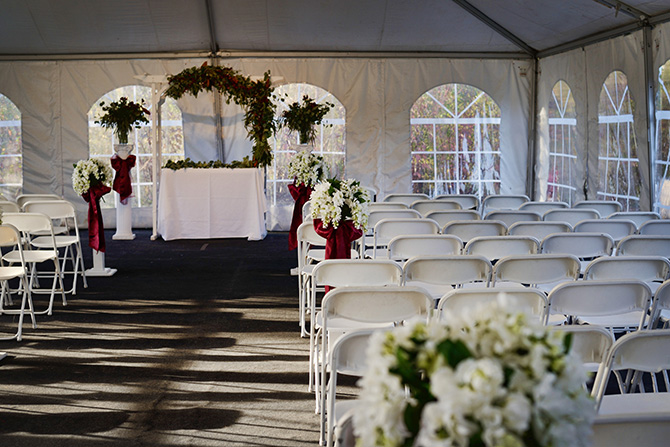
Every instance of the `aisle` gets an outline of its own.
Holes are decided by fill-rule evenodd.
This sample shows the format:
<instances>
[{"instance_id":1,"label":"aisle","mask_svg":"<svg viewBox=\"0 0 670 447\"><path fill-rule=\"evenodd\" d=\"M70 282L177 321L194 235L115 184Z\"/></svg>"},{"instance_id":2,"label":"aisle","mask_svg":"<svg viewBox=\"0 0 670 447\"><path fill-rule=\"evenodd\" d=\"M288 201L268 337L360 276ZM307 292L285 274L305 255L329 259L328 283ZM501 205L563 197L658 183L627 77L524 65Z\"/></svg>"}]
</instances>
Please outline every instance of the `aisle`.
<instances>
[{"instance_id":1,"label":"aisle","mask_svg":"<svg viewBox=\"0 0 670 447\"><path fill-rule=\"evenodd\" d=\"M298 338L296 280L287 273L295 263L295 253L286 251L287 234L270 233L264 241L249 242L245 240L149 241L150 231L138 231L134 242L112 241L108 232L107 266L120 270L113 278L90 278L89 289L81 289L66 308L57 303L53 317L40 317L37 331L26 326L23 342L0 342L0 350L9 354L0 364L0 435L3 447L59 446L80 447L115 446L312 446L318 443L318 417L313 413L313 396L306 392L308 340Z\"/></svg>"}]
</instances>

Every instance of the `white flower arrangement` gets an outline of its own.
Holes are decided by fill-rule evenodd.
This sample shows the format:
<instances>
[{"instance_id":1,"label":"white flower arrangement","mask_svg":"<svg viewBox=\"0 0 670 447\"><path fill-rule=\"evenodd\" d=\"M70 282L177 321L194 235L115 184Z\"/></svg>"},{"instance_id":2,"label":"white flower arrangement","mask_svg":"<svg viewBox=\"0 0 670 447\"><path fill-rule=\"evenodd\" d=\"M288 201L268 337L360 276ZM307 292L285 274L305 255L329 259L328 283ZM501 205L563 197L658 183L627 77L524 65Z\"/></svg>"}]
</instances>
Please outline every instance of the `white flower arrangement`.
<instances>
[{"instance_id":1,"label":"white flower arrangement","mask_svg":"<svg viewBox=\"0 0 670 447\"><path fill-rule=\"evenodd\" d=\"M305 186L313 188L318 183L324 180L328 177L329 173L328 167L325 162L323 157L308 151L298 151L293 157L289 163L288 172L289 176L295 179L296 184L304 183Z\"/></svg>"},{"instance_id":2,"label":"white flower arrangement","mask_svg":"<svg viewBox=\"0 0 670 447\"><path fill-rule=\"evenodd\" d=\"M79 195L86 193L94 183L98 182L110 186L113 178L113 174L111 168L106 164L96 159L88 159L86 160L81 160L74 165L74 171L72 176L73 188L75 192Z\"/></svg>"},{"instance_id":3,"label":"white flower arrangement","mask_svg":"<svg viewBox=\"0 0 670 447\"><path fill-rule=\"evenodd\" d=\"M366 230L369 214L369 206L370 198L367 190L361 187L359 182L351 179L344 180L328 179L315 186L310 198L311 208L311 215L313 219L321 219L324 227L332 226L337 229L342 220L351 219L355 227L362 230Z\"/></svg>"},{"instance_id":4,"label":"white flower arrangement","mask_svg":"<svg viewBox=\"0 0 670 447\"><path fill-rule=\"evenodd\" d=\"M569 353L570 338L544 327L525 314L511 312L502 304L471 310L446 322L416 323L373 335L368 350L369 369L359 383L362 387L361 403L354 415L354 427L360 446L419 446L462 447L485 446L523 447L530 446L574 447L590 445L592 424L595 416L594 403L583 386L587 376L579 359Z\"/></svg>"}]
</instances>

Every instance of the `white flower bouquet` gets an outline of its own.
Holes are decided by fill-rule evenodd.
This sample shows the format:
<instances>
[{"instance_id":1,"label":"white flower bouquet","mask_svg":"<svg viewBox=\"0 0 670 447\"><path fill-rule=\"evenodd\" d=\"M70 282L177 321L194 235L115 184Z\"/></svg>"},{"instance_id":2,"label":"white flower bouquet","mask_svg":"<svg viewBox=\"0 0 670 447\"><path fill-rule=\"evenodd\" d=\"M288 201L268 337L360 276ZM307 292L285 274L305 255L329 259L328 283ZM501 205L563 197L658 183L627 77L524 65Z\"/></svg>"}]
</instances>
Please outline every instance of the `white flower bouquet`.
<instances>
[{"instance_id":1,"label":"white flower bouquet","mask_svg":"<svg viewBox=\"0 0 670 447\"><path fill-rule=\"evenodd\" d=\"M328 177L329 173L328 167L325 162L323 157L308 151L298 151L293 157L289 163L288 172L289 176L294 178L297 185L302 183L307 187L312 188L318 183L324 180Z\"/></svg>"},{"instance_id":2,"label":"white flower bouquet","mask_svg":"<svg viewBox=\"0 0 670 447\"><path fill-rule=\"evenodd\" d=\"M572 447L590 445L591 429L595 414L594 403L582 385L587 377L579 359L569 354L570 339L535 322L527 314L511 312L502 304L472 310L466 314L453 317L446 323L418 323L373 335L368 352L369 369L360 381L362 402L354 416L355 431L361 446L517 447Z\"/></svg>"},{"instance_id":3,"label":"white flower bouquet","mask_svg":"<svg viewBox=\"0 0 670 447\"><path fill-rule=\"evenodd\" d=\"M73 188L78 195L81 195L85 193L93 186L100 183L110 187L113 177L112 169L106 164L96 159L88 159L86 160L81 160L74 165L74 171L72 176Z\"/></svg>"},{"instance_id":4,"label":"white flower bouquet","mask_svg":"<svg viewBox=\"0 0 670 447\"><path fill-rule=\"evenodd\" d=\"M310 198L311 208L311 215L313 219L320 219L325 228L331 225L335 228L339 226L341 221L349 219L353 221L354 227L361 230L366 230L369 214L368 206L370 199L367 190L361 187L359 182L351 179L346 180L328 179L316 185Z\"/></svg>"}]
</instances>

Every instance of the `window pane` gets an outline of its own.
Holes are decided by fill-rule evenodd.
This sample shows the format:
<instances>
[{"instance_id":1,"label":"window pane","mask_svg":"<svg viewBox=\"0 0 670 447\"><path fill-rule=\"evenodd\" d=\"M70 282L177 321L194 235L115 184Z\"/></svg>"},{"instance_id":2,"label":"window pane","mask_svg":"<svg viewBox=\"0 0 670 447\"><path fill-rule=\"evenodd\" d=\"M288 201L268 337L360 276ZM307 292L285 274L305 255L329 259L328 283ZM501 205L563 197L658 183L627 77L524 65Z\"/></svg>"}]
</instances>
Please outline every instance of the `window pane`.
<instances>
[{"instance_id":1,"label":"window pane","mask_svg":"<svg viewBox=\"0 0 670 447\"><path fill-rule=\"evenodd\" d=\"M656 106L655 169L656 191L654 209L661 214L663 218L670 219L670 102L670 59L659 69Z\"/></svg>"},{"instance_id":2,"label":"window pane","mask_svg":"<svg viewBox=\"0 0 670 447\"><path fill-rule=\"evenodd\" d=\"M22 153L21 114L18 108L11 100L0 93L0 192L6 199L14 201L21 192L23 183L22 168Z\"/></svg>"},{"instance_id":3,"label":"window pane","mask_svg":"<svg viewBox=\"0 0 670 447\"><path fill-rule=\"evenodd\" d=\"M550 141L549 160L549 171L546 196L548 201L564 201L571 205L575 203L576 184L579 180L572 177L577 159L575 146L576 138L576 106L569 85L563 81L559 81L554 86L548 110L549 117L548 121Z\"/></svg>"}]
</instances>

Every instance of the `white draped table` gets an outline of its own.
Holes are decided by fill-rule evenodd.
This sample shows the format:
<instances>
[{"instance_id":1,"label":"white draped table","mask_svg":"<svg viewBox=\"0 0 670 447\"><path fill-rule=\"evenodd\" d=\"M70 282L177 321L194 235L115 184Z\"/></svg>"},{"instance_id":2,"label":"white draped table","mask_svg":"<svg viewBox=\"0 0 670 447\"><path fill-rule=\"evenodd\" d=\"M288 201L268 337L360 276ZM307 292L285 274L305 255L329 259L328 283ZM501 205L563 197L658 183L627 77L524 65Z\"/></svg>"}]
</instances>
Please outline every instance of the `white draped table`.
<instances>
[{"instance_id":1,"label":"white draped table","mask_svg":"<svg viewBox=\"0 0 670 447\"><path fill-rule=\"evenodd\" d=\"M266 235L265 214L267 207L264 192L263 172L255 167L250 169L183 169L175 171L168 169L162 169L160 183L158 209L158 232L164 240L185 239L233 238L245 237L251 240L262 240Z\"/></svg>"}]
</instances>

